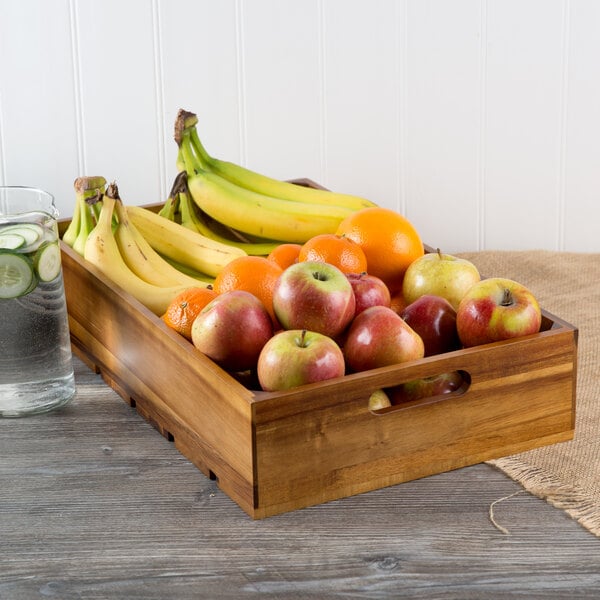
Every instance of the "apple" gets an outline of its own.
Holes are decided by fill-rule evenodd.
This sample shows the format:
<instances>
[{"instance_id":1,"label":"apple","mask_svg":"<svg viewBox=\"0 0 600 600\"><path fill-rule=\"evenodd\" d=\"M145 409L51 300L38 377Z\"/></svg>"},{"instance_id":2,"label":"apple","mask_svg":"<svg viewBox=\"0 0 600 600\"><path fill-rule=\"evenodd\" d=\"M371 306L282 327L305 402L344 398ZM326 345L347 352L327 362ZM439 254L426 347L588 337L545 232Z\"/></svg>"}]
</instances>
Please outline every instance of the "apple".
<instances>
[{"instance_id":1,"label":"apple","mask_svg":"<svg viewBox=\"0 0 600 600\"><path fill-rule=\"evenodd\" d=\"M368 307L379 305L391 307L391 297L390 292L386 284L377 277L364 272L359 274L347 273L346 275L353 289L355 298L355 311L354 316L359 314Z\"/></svg>"},{"instance_id":2,"label":"apple","mask_svg":"<svg viewBox=\"0 0 600 600\"><path fill-rule=\"evenodd\" d=\"M326 380L343 376L345 372L345 363L343 354L340 348L334 340L327 336L319 333L305 330L284 330L275 334L263 347L258 360L257 369L258 378L261 388L265 391L274 391L290 389L302 385Z\"/></svg>"},{"instance_id":3,"label":"apple","mask_svg":"<svg viewBox=\"0 0 600 600\"><path fill-rule=\"evenodd\" d=\"M541 309L535 296L527 287L514 280L498 277L483 280L472 287L460 303L457 313L457 326L458 334L463 346L468 347L526 335L539 332L541 324Z\"/></svg>"},{"instance_id":4,"label":"apple","mask_svg":"<svg viewBox=\"0 0 600 600\"><path fill-rule=\"evenodd\" d=\"M240 290L234 290L219 295L204 307L193 322L191 332L193 345L224 369L230 371L242 371L255 368L260 352L265 344L273 336L273 326L271 317L261 301L251 293Z\"/></svg>"},{"instance_id":5,"label":"apple","mask_svg":"<svg viewBox=\"0 0 600 600\"><path fill-rule=\"evenodd\" d=\"M347 365L354 371L364 371L374 368L396 364L423 358L424 354L424 344L419 335L395 312L391 308L383 306L374 306L366 309L353 320L347 333L344 344L344 353Z\"/></svg>"},{"instance_id":6,"label":"apple","mask_svg":"<svg viewBox=\"0 0 600 600\"><path fill-rule=\"evenodd\" d=\"M328 263L316 261L303 261L287 267L279 277L273 289L273 306L275 314L283 329L304 329L334 338L343 332L353 318L355 310L355 296L350 281L340 269Z\"/></svg>"},{"instance_id":7,"label":"apple","mask_svg":"<svg viewBox=\"0 0 600 600\"><path fill-rule=\"evenodd\" d=\"M476 266L470 261L447 254L443 254L438 248L437 252L428 253L414 260L407 269L403 281L402 287L403 295L407 304L412 303L421 296L427 294L437 295L446 298L456 310L460 302L469 289L482 278Z\"/></svg>"},{"instance_id":8,"label":"apple","mask_svg":"<svg viewBox=\"0 0 600 600\"><path fill-rule=\"evenodd\" d=\"M457 390L463 385L464 379L462 375L458 370L429 377L413 380L385 390L392 404L398 404L450 393Z\"/></svg>"},{"instance_id":9,"label":"apple","mask_svg":"<svg viewBox=\"0 0 600 600\"><path fill-rule=\"evenodd\" d=\"M377 389L370 395L368 403L368 409L372 411L382 410L380 409L386 408L392 405L391 401L388 395L385 390L381 389Z\"/></svg>"},{"instance_id":10,"label":"apple","mask_svg":"<svg viewBox=\"0 0 600 600\"><path fill-rule=\"evenodd\" d=\"M456 311L448 300L440 296L425 294L406 307L400 315L423 340L425 348L425 357L459 349L461 345L458 336L456 322Z\"/></svg>"}]
</instances>

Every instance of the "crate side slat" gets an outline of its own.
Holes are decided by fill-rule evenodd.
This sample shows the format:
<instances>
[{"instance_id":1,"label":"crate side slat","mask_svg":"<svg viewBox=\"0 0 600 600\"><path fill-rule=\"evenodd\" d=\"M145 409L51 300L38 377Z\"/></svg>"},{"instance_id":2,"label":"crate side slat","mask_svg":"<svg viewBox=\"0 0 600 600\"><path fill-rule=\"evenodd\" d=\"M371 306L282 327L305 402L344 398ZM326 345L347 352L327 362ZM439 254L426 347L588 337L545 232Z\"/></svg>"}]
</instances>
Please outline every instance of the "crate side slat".
<instances>
[{"instance_id":1,"label":"crate side slat","mask_svg":"<svg viewBox=\"0 0 600 600\"><path fill-rule=\"evenodd\" d=\"M113 378L144 406L145 417L151 416L162 429L170 431L178 445L177 433L186 437L185 448L194 448L195 456L188 456L193 462L207 465L222 487L235 491L239 503L250 510L254 503L254 477L251 416L248 400L253 394L224 373L220 369L174 332L166 331L166 326L150 312L138 308L108 282L99 277L68 248L63 248L63 268L71 332L75 344L85 348L92 361Z\"/></svg>"}]
</instances>

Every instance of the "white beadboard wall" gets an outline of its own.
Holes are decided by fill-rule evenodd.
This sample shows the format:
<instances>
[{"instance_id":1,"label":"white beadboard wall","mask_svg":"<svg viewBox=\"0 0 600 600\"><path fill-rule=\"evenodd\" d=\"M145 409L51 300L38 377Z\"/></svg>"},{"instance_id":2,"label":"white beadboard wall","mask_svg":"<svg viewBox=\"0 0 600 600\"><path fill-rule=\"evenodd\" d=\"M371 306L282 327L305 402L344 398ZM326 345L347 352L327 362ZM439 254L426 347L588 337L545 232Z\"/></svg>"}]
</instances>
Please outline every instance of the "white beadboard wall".
<instances>
[{"instance_id":1,"label":"white beadboard wall","mask_svg":"<svg viewBox=\"0 0 600 600\"><path fill-rule=\"evenodd\" d=\"M211 153L278 178L309 177L335 190L364 195L382 205L399 210L415 223L425 241L451 252L486 249L535 249L600 252L600 2L594 0L161 0L0 0L0 184L41 186L54 194L63 216L71 216L74 199L72 183L76 176L100 174L118 183L124 201L136 204L164 201L176 171L173 123L179 107L198 113L200 136Z\"/></svg>"}]
</instances>

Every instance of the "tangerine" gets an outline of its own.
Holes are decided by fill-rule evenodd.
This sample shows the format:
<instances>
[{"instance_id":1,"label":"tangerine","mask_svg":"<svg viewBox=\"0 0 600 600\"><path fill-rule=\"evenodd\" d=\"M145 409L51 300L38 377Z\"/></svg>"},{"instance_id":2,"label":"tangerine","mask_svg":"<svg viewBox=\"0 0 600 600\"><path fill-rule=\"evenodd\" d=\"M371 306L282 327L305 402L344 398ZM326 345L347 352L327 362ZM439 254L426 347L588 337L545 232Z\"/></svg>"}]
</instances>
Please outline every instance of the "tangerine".
<instances>
[{"instance_id":1,"label":"tangerine","mask_svg":"<svg viewBox=\"0 0 600 600\"><path fill-rule=\"evenodd\" d=\"M311 261L325 262L333 265L340 269L343 273L352 273L359 274L367 271L367 259L361 246L350 238L343 235L338 235L330 233L315 236L307 241L302 247L298 256L298 262Z\"/></svg>"},{"instance_id":2,"label":"tangerine","mask_svg":"<svg viewBox=\"0 0 600 600\"><path fill-rule=\"evenodd\" d=\"M382 207L369 207L352 213L341 222L336 231L337 235L342 235L356 242L363 250L367 260L368 273L378 277L384 281L390 289L396 290L401 284L404 273L412 262L424 254L424 247L421 239L416 229L411 222L398 212Z\"/></svg>"},{"instance_id":3,"label":"tangerine","mask_svg":"<svg viewBox=\"0 0 600 600\"><path fill-rule=\"evenodd\" d=\"M161 319L170 327L191 341L191 331L194 320L205 306L210 302L217 297L217 293L211 288L197 287L191 287L176 295L167 308Z\"/></svg>"},{"instance_id":4,"label":"tangerine","mask_svg":"<svg viewBox=\"0 0 600 600\"><path fill-rule=\"evenodd\" d=\"M267 259L279 265L283 269L285 269L298 261L298 255L302 246L301 244L293 243L282 243L274 248L267 257Z\"/></svg>"},{"instance_id":5,"label":"tangerine","mask_svg":"<svg viewBox=\"0 0 600 600\"><path fill-rule=\"evenodd\" d=\"M233 290L244 290L253 294L259 298L273 319L273 323L277 323L273 307L273 292L275 284L283 270L279 265L263 256L241 256L228 263L218 274L213 283L214 290L218 294Z\"/></svg>"}]
</instances>

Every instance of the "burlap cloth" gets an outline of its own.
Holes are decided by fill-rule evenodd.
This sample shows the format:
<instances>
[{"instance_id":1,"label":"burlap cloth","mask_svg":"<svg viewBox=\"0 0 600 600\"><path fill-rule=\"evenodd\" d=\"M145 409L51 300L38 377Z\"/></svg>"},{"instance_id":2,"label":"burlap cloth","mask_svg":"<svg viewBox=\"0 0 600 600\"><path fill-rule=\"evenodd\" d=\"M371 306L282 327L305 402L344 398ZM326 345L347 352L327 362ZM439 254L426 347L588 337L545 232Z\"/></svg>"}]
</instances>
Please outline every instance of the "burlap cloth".
<instances>
[{"instance_id":1,"label":"burlap cloth","mask_svg":"<svg viewBox=\"0 0 600 600\"><path fill-rule=\"evenodd\" d=\"M575 437L573 441L548 446L489 462L525 487L523 488L566 512L588 530L600 537L600 272L600 254L537 251L488 251L459 254L475 263L483 275L508 277L524 284L534 292L543 308L577 327L579 331Z\"/></svg>"}]
</instances>

